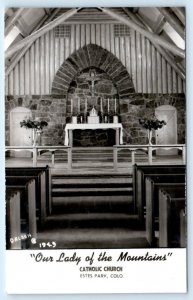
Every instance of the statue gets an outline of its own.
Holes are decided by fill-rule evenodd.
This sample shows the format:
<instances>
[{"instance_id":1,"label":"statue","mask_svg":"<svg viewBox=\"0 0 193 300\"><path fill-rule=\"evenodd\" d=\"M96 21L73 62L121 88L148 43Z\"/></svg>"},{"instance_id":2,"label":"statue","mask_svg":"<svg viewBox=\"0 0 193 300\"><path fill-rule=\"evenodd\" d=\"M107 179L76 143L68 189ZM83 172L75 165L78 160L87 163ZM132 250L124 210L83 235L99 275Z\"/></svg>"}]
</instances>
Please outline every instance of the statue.
<instances>
[{"instance_id":1,"label":"statue","mask_svg":"<svg viewBox=\"0 0 193 300\"><path fill-rule=\"evenodd\" d=\"M94 124L99 123L99 117L97 112L95 108L94 109L94 105L93 107L89 113L88 119L88 123L96 123Z\"/></svg>"},{"instance_id":2,"label":"statue","mask_svg":"<svg viewBox=\"0 0 193 300\"><path fill-rule=\"evenodd\" d=\"M89 114L92 118L93 117L98 116L96 109L94 107L94 105Z\"/></svg>"}]
</instances>

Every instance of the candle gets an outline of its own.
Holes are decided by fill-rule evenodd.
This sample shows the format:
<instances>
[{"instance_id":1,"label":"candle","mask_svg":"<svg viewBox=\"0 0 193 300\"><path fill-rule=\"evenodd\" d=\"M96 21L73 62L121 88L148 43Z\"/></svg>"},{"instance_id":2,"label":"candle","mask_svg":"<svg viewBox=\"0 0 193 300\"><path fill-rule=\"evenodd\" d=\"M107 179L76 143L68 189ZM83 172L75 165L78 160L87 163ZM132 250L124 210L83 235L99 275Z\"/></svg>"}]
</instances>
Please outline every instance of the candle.
<instances>
[{"instance_id":1,"label":"candle","mask_svg":"<svg viewBox=\"0 0 193 300\"><path fill-rule=\"evenodd\" d=\"M71 97L71 113L73 116L73 99Z\"/></svg>"},{"instance_id":2,"label":"candle","mask_svg":"<svg viewBox=\"0 0 193 300\"><path fill-rule=\"evenodd\" d=\"M108 99L108 114L109 112L109 97Z\"/></svg>"},{"instance_id":3,"label":"candle","mask_svg":"<svg viewBox=\"0 0 193 300\"><path fill-rule=\"evenodd\" d=\"M87 97L85 100L85 114L87 111Z\"/></svg>"},{"instance_id":4,"label":"candle","mask_svg":"<svg viewBox=\"0 0 193 300\"><path fill-rule=\"evenodd\" d=\"M116 113L116 97L115 99L115 115Z\"/></svg>"},{"instance_id":5,"label":"candle","mask_svg":"<svg viewBox=\"0 0 193 300\"><path fill-rule=\"evenodd\" d=\"M101 113L103 110L102 97L101 98Z\"/></svg>"},{"instance_id":6,"label":"candle","mask_svg":"<svg viewBox=\"0 0 193 300\"><path fill-rule=\"evenodd\" d=\"M78 98L78 115L80 112L80 98Z\"/></svg>"}]
</instances>

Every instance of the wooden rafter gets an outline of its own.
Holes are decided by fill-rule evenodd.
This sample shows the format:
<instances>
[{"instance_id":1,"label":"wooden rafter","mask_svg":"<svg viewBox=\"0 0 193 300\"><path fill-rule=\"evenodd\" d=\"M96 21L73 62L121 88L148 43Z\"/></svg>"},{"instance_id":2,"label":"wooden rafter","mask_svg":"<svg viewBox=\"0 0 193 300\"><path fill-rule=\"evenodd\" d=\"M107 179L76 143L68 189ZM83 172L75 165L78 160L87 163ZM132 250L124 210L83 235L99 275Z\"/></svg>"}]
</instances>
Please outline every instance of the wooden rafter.
<instances>
[{"instance_id":1,"label":"wooden rafter","mask_svg":"<svg viewBox=\"0 0 193 300\"><path fill-rule=\"evenodd\" d=\"M47 15L51 15L51 12L49 8L44 8L45 11Z\"/></svg>"},{"instance_id":2,"label":"wooden rafter","mask_svg":"<svg viewBox=\"0 0 193 300\"><path fill-rule=\"evenodd\" d=\"M14 15L9 18L7 24L5 28L5 36L6 36L14 25L15 23L21 15L23 12L25 8L21 8L19 9L18 9Z\"/></svg>"},{"instance_id":3,"label":"wooden rafter","mask_svg":"<svg viewBox=\"0 0 193 300\"><path fill-rule=\"evenodd\" d=\"M171 51L177 55L178 55L181 57L185 58L185 51L174 45L175 44L170 43L161 37L155 34L148 31L132 21L114 12L110 9L106 8L98 8L100 9L107 14L113 17L121 22L137 31L147 37L149 40L154 42L162 46Z\"/></svg>"},{"instance_id":4,"label":"wooden rafter","mask_svg":"<svg viewBox=\"0 0 193 300\"><path fill-rule=\"evenodd\" d=\"M159 35L163 29L163 27L166 22L166 20L164 16L162 15L161 14L158 18L154 28L154 33L158 34Z\"/></svg>"},{"instance_id":5,"label":"wooden rafter","mask_svg":"<svg viewBox=\"0 0 193 300\"><path fill-rule=\"evenodd\" d=\"M168 49L164 49L164 48L159 46L158 44L157 47L158 50L158 46L160 50L158 51L163 51L162 54L165 58L165 60L167 56L168 57L174 65L175 66L182 72L183 76L182 78L185 78L185 69L181 63L181 62L185 59L177 55L173 55L173 53L171 53ZM149 27L145 21L139 16L141 15L137 15L137 17L141 20L145 27L147 26L148 30L151 30L149 31L153 32L153 28ZM165 56L164 56L164 52L167 55ZM159 53L161 54L161 52ZM168 36L167 37L168 39Z\"/></svg>"},{"instance_id":6,"label":"wooden rafter","mask_svg":"<svg viewBox=\"0 0 193 300\"><path fill-rule=\"evenodd\" d=\"M160 7L158 8L157 8L160 12L166 19L167 21L180 36L184 39L185 39L185 34L184 29L181 25L179 20L172 14L170 12L167 8Z\"/></svg>"},{"instance_id":7,"label":"wooden rafter","mask_svg":"<svg viewBox=\"0 0 193 300\"><path fill-rule=\"evenodd\" d=\"M123 8L125 7L122 8L124 12L125 12L127 16L137 24L143 28L144 27L140 20L137 19L139 18L137 18L135 13L131 12L128 8Z\"/></svg>"},{"instance_id":8,"label":"wooden rafter","mask_svg":"<svg viewBox=\"0 0 193 300\"><path fill-rule=\"evenodd\" d=\"M180 77L184 80L185 80L185 73L184 69L180 66L177 65L174 60L172 56L166 52L163 48L153 41L151 41L152 43L158 51L166 60L173 68ZM133 22L137 23L139 25L144 28L145 28L151 32L153 32L153 29L148 25L147 25L145 21L140 20L138 15L131 12L128 8L124 8L125 13L127 14L129 18L133 20Z\"/></svg>"},{"instance_id":9,"label":"wooden rafter","mask_svg":"<svg viewBox=\"0 0 193 300\"><path fill-rule=\"evenodd\" d=\"M21 35L24 37L28 36L28 33L26 29L25 31L25 27L22 22L21 19L18 19L15 24L16 24L16 25L20 31Z\"/></svg>"},{"instance_id":10,"label":"wooden rafter","mask_svg":"<svg viewBox=\"0 0 193 300\"><path fill-rule=\"evenodd\" d=\"M11 63L7 68L5 72L5 75L8 76L9 74L13 69L19 61L22 58L33 43L34 42L31 42L25 46L19 53L20 54L15 54L15 58L14 56L12 57L13 61ZM51 16L47 16L47 15L42 19L32 32L34 32L40 28L43 25L48 22L52 21L57 14L59 12L60 8L58 8L54 10Z\"/></svg>"},{"instance_id":11,"label":"wooden rafter","mask_svg":"<svg viewBox=\"0 0 193 300\"><path fill-rule=\"evenodd\" d=\"M185 27L185 15L184 11L182 7L171 7L172 10L176 15L182 23Z\"/></svg>"},{"instance_id":12,"label":"wooden rafter","mask_svg":"<svg viewBox=\"0 0 193 300\"><path fill-rule=\"evenodd\" d=\"M75 8L71 9L54 20L40 28L40 29L34 32L30 35L24 39L20 41L16 44L9 48L8 49L5 54L5 58L7 58L9 57L22 48L29 43L32 42L44 34L60 24L73 15L80 9L78 8Z\"/></svg>"}]
</instances>

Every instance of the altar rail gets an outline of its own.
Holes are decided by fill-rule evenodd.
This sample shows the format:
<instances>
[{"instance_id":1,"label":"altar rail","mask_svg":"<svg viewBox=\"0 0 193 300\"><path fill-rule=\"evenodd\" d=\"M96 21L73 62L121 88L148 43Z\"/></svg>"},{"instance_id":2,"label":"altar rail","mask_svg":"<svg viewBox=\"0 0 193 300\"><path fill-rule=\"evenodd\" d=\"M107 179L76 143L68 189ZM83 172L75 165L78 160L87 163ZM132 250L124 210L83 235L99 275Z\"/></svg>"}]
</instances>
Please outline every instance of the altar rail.
<instances>
[{"instance_id":1,"label":"altar rail","mask_svg":"<svg viewBox=\"0 0 193 300\"><path fill-rule=\"evenodd\" d=\"M142 151L148 154L148 163L152 165L152 153L153 151L161 148L161 149L168 150L173 149L177 149L182 151L182 163L185 164L186 158L186 148L185 144L174 144L172 145L114 145L113 148L113 164L114 170L118 170L118 152L125 149L131 152L131 164L134 165L135 163L135 153L138 151ZM52 153L51 154L51 159L52 167L54 167L55 163L55 152L59 150L62 151L60 150L67 152L67 166L68 170L72 170L72 155L73 147L67 146L6 146L4 151L28 151L32 153L33 161L33 167L37 167L37 159L38 153L40 153L44 151ZM89 147L92 149L97 148L95 149L100 149L97 147Z\"/></svg>"},{"instance_id":2,"label":"altar rail","mask_svg":"<svg viewBox=\"0 0 193 300\"><path fill-rule=\"evenodd\" d=\"M55 152L59 150L62 151L60 150L67 152L68 162L68 169L69 171L72 167L72 147L68 146L6 146L5 149L5 151L13 151L11 150L18 151L28 151L32 153L33 163L33 167L36 167L37 165L37 159L38 153L40 153L44 151L52 153L51 154L51 159L52 167L54 167L55 163Z\"/></svg>"},{"instance_id":3,"label":"altar rail","mask_svg":"<svg viewBox=\"0 0 193 300\"><path fill-rule=\"evenodd\" d=\"M182 151L182 160L183 164L185 164L186 158L186 148L185 144L181 144L161 145L131 145L127 144L129 145L114 145L113 148L113 153L114 169L117 170L118 168L118 151L124 150L125 149L131 152L131 164L134 165L135 163L135 154L137 151L141 151L146 153L147 155L148 153L148 163L151 164L152 164L152 154L154 150L162 149L166 150L177 149Z\"/></svg>"}]
</instances>

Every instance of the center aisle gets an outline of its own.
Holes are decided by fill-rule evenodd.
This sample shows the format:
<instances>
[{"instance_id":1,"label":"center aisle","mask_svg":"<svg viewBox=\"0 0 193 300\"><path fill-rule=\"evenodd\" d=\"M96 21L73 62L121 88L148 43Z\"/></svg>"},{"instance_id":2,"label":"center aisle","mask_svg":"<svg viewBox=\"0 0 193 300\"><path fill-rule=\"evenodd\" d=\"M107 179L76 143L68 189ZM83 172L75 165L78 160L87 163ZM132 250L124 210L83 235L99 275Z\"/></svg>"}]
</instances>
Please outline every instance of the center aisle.
<instances>
[{"instance_id":1,"label":"center aisle","mask_svg":"<svg viewBox=\"0 0 193 300\"><path fill-rule=\"evenodd\" d=\"M57 245L56 248L67 249L106 248L110 249L117 248L149 248L145 235L145 230L139 227L137 216L135 215L134 208L132 181L132 175L128 174L118 174L99 172L94 172L87 174L84 172L77 174L65 174L63 169L55 169L52 175L52 213L47 218L44 229L38 233L37 243L44 242L55 241Z\"/></svg>"}]
</instances>

